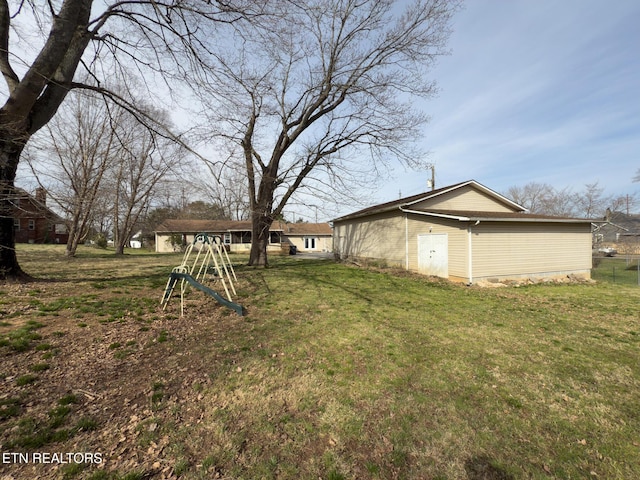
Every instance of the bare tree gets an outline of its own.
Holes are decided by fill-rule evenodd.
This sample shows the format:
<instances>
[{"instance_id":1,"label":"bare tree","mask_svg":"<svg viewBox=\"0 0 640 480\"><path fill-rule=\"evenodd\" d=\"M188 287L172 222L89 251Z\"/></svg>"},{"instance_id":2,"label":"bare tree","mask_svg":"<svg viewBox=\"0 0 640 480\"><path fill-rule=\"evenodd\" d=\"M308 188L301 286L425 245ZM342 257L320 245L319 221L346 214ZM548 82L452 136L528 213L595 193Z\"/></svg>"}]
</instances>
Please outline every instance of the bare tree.
<instances>
[{"instance_id":1,"label":"bare tree","mask_svg":"<svg viewBox=\"0 0 640 480\"><path fill-rule=\"evenodd\" d=\"M353 182L364 179L371 181L373 174L392 158L414 167L420 161L410 149L428 118L414 107L416 98L427 98L435 93L435 85L427 76L436 58L443 53L449 32L449 21L459 3L451 0L398 1L368 0L318 0L306 1L290 0L279 3L266 28L227 32L225 42L232 47L215 56L213 75L203 78L197 86L202 94L215 101L216 108L210 108L211 124L218 126L213 133L222 137L231 145L229 161L244 166L252 223L252 245L249 264L266 265L270 226L293 196L306 187L334 198L340 193L348 197Z\"/></svg>"},{"instance_id":2,"label":"bare tree","mask_svg":"<svg viewBox=\"0 0 640 480\"><path fill-rule=\"evenodd\" d=\"M597 182L586 184L583 191L574 192L571 188L567 187L560 189L547 184L531 182L523 186L512 186L507 191L506 196L528 209L532 213L569 217L595 218L604 216L608 208L612 211L617 210L627 197L632 200L633 196L619 197L603 195L605 189Z\"/></svg>"},{"instance_id":3,"label":"bare tree","mask_svg":"<svg viewBox=\"0 0 640 480\"><path fill-rule=\"evenodd\" d=\"M120 158L115 163L110 181L113 203L114 239L116 254L123 254L124 250L141 219L152 203L156 186L171 170L180 168L185 155L180 145L170 140L155 135L143 126L136 122L134 118L130 117L118 126L120 147L119 154ZM162 112L156 111L152 114L148 106L146 115L158 118L167 116ZM162 123L169 124L166 118Z\"/></svg>"},{"instance_id":4,"label":"bare tree","mask_svg":"<svg viewBox=\"0 0 640 480\"><path fill-rule=\"evenodd\" d=\"M111 168L120 148L112 123L104 120L110 117L103 100L91 95L78 94L73 96L44 129L47 134L39 136L38 146L46 155L29 162L32 170L37 177L40 184L45 186L59 210L66 215L69 236L66 249L66 256L75 256L78 244L85 240L90 231L100 198L102 182L106 172ZM118 123L119 119L117 114L112 113L110 121Z\"/></svg>"},{"instance_id":5,"label":"bare tree","mask_svg":"<svg viewBox=\"0 0 640 480\"><path fill-rule=\"evenodd\" d=\"M34 0L0 0L0 69L6 85L0 110L0 278L26 278L17 261L10 198L14 191L16 173L22 151L32 135L48 123L73 88L88 88L109 96L109 79L116 70L130 78L130 72L148 73L149 92L156 90L155 79L167 78L173 71L181 75L197 61L196 48L208 34L208 25L214 22L233 22L242 16L236 12L255 7L259 2L244 1L154 0L95 2L91 0L66 0L42 2ZM79 66L93 79L90 85L73 81ZM26 35L38 30L41 35L31 35L30 41L10 42L10 34ZM19 26L18 17L26 17L26 21ZM133 111L136 106L122 102Z\"/></svg>"},{"instance_id":6,"label":"bare tree","mask_svg":"<svg viewBox=\"0 0 640 480\"><path fill-rule=\"evenodd\" d=\"M554 189L551 185L534 182L531 182L523 186L513 186L508 189L506 195L515 202L524 207L531 213L543 213L548 205L549 198L553 196Z\"/></svg>"},{"instance_id":7,"label":"bare tree","mask_svg":"<svg viewBox=\"0 0 640 480\"><path fill-rule=\"evenodd\" d=\"M610 213L615 212L620 212L627 216L631 215L631 213L636 207L638 203L638 194L639 193L635 192L631 194L625 194L611 197L611 204L609 208Z\"/></svg>"},{"instance_id":8,"label":"bare tree","mask_svg":"<svg viewBox=\"0 0 640 480\"><path fill-rule=\"evenodd\" d=\"M205 198L222 210L224 218L235 220L248 220L250 217L250 210L248 189L246 179L246 175L243 170L232 163L226 163L222 168L218 170L215 165L208 164L212 176L208 179L200 182L200 190ZM210 179L214 177L215 181L211 182Z\"/></svg>"},{"instance_id":9,"label":"bare tree","mask_svg":"<svg viewBox=\"0 0 640 480\"><path fill-rule=\"evenodd\" d=\"M577 201L582 194L580 193L574 193L570 187L565 187L560 189L556 188L552 189L549 196L545 200L542 207L543 213L550 215L566 217L574 217L585 216L581 214Z\"/></svg>"},{"instance_id":10,"label":"bare tree","mask_svg":"<svg viewBox=\"0 0 640 480\"><path fill-rule=\"evenodd\" d=\"M576 196L576 205L579 215L583 216L586 218L593 218L597 216L603 216L607 208L611 206L613 201L613 197L607 197L603 196L604 188L600 187L598 182L586 184L583 192Z\"/></svg>"}]
</instances>

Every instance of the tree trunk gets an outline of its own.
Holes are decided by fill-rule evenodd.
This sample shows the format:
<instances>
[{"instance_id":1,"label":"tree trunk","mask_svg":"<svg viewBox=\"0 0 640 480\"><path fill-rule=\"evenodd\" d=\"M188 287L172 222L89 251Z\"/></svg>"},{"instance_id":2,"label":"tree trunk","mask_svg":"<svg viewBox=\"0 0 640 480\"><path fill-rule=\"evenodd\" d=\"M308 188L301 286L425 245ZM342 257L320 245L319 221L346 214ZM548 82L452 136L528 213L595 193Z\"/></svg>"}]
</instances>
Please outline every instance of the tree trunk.
<instances>
[{"instance_id":1,"label":"tree trunk","mask_svg":"<svg viewBox=\"0 0 640 480\"><path fill-rule=\"evenodd\" d=\"M269 243L270 235L269 231L274 218L269 215L262 215L258 214L253 216L252 223L252 232L250 256L248 265L253 266L268 266L267 251L267 247Z\"/></svg>"},{"instance_id":2,"label":"tree trunk","mask_svg":"<svg viewBox=\"0 0 640 480\"><path fill-rule=\"evenodd\" d=\"M0 203L1 214L0 212L0 280L6 280L10 279L17 280L26 279L26 275L21 269L17 260L15 248L15 236L12 216L5 215L5 209L8 202L6 195L6 191L4 187L0 193L1 198Z\"/></svg>"},{"instance_id":3,"label":"tree trunk","mask_svg":"<svg viewBox=\"0 0 640 480\"><path fill-rule=\"evenodd\" d=\"M27 280L32 279L20 267L17 259L15 247L14 210L12 199L17 195L14 184L16 172L20 156L24 146L24 142L13 140L7 134L6 129L0 129L0 280Z\"/></svg>"},{"instance_id":4,"label":"tree trunk","mask_svg":"<svg viewBox=\"0 0 640 480\"><path fill-rule=\"evenodd\" d=\"M259 186L257 196L253 197L254 186L250 185L251 203L252 234L250 256L248 265L253 266L268 266L267 249L270 238L270 228L274 219L272 210L274 195L276 187L275 176L269 171L264 171ZM272 160L270 167L277 169L278 161Z\"/></svg>"},{"instance_id":5,"label":"tree trunk","mask_svg":"<svg viewBox=\"0 0 640 480\"><path fill-rule=\"evenodd\" d=\"M73 223L69 230L69 234L68 241L66 246L65 255L68 257L75 257L80 237L80 232L77 226L77 224Z\"/></svg>"},{"instance_id":6,"label":"tree trunk","mask_svg":"<svg viewBox=\"0 0 640 480\"><path fill-rule=\"evenodd\" d=\"M126 240L126 233L120 229L116 229L115 232L114 244L115 248L115 254L120 256L124 255L124 251Z\"/></svg>"}]
</instances>

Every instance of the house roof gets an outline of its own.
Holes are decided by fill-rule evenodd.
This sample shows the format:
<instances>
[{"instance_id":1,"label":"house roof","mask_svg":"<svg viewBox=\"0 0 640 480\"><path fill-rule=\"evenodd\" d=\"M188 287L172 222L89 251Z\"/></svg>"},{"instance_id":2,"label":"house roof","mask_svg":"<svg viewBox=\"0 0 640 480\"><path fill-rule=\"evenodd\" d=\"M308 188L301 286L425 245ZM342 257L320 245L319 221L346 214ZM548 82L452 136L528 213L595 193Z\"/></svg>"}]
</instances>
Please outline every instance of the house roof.
<instances>
[{"instance_id":1,"label":"house roof","mask_svg":"<svg viewBox=\"0 0 640 480\"><path fill-rule=\"evenodd\" d=\"M525 221L536 222L589 223L588 219L569 218L546 215L532 214L526 212L526 208L518 204L474 180L466 181L431 191L372 206L336 219L333 222L348 220L366 216L398 210L410 213L429 216L453 219L463 221L503 221L521 222ZM419 210L410 208L419 203L467 186L471 186L515 210L514 212L496 212L461 210L443 210L433 209Z\"/></svg>"},{"instance_id":2,"label":"house roof","mask_svg":"<svg viewBox=\"0 0 640 480\"><path fill-rule=\"evenodd\" d=\"M42 218L46 218L53 222L64 223L65 220L35 196L30 194L24 189L17 187L13 187L13 192L9 197L10 202L14 205L15 210L14 215L17 218L31 217L37 215ZM33 208L28 208L23 204L18 203L25 200L28 200Z\"/></svg>"},{"instance_id":3,"label":"house roof","mask_svg":"<svg viewBox=\"0 0 640 480\"><path fill-rule=\"evenodd\" d=\"M409 208L413 205L420 202L437 197L444 194L466 186L471 185L481 191L491 196L497 200L510 206L512 208L524 212L526 208L514 202L474 180L470 180L463 182L407 197L369 207L344 216L336 219L333 221L340 221L401 209Z\"/></svg>"},{"instance_id":4,"label":"house roof","mask_svg":"<svg viewBox=\"0 0 640 480\"><path fill-rule=\"evenodd\" d=\"M251 231L252 227L251 222L245 221L213 220L174 219L166 219L154 230L158 233L196 233L205 232L209 233L218 232L241 231Z\"/></svg>"},{"instance_id":5,"label":"house roof","mask_svg":"<svg viewBox=\"0 0 640 480\"><path fill-rule=\"evenodd\" d=\"M640 232L640 215L628 214L621 212L612 212L610 218L606 217L603 219L597 220L593 220L594 227L596 227L596 230L601 229L609 229L607 228L622 230L632 232Z\"/></svg>"},{"instance_id":6,"label":"house roof","mask_svg":"<svg viewBox=\"0 0 640 480\"><path fill-rule=\"evenodd\" d=\"M602 229L609 229L608 228L615 230L628 232L630 230L627 228L616 224L607 220L603 221L592 221L593 231L596 232Z\"/></svg>"},{"instance_id":7,"label":"house roof","mask_svg":"<svg viewBox=\"0 0 640 480\"><path fill-rule=\"evenodd\" d=\"M211 233L218 232L251 231L252 227L251 221L209 220L168 219L160 224L155 230L158 233L197 233L204 232ZM271 225L270 231L275 232L280 231L289 235L332 235L332 230L328 223L285 223L277 221Z\"/></svg>"},{"instance_id":8,"label":"house roof","mask_svg":"<svg viewBox=\"0 0 640 480\"><path fill-rule=\"evenodd\" d=\"M312 235L321 236L321 235L332 236L332 231L331 226L327 223L281 223L283 234L293 236Z\"/></svg>"}]
</instances>

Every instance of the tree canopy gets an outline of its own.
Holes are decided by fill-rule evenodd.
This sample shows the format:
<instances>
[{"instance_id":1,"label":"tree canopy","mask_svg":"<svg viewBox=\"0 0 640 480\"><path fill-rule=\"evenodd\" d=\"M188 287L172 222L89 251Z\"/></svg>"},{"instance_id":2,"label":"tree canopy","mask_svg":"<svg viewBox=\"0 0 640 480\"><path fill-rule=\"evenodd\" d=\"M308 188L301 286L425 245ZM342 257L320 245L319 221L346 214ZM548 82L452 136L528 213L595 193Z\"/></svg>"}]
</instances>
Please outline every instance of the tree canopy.
<instances>
[{"instance_id":1,"label":"tree canopy","mask_svg":"<svg viewBox=\"0 0 640 480\"><path fill-rule=\"evenodd\" d=\"M25 277L16 258L12 214L16 173L22 152L32 136L49 122L72 89L89 89L109 98L131 112L150 129L169 137L173 136L159 121L136 108L136 102L112 89L113 83L131 85L133 77L140 79L150 97L160 86L171 87L176 78L184 80L184 72L199 61L197 47L216 24L236 22L260 10L260 2L250 1L147 0L95 2L91 0L66 0L43 2L32 0L0 0L0 70L5 81L5 89L0 91L3 99L0 109L0 278Z\"/></svg>"},{"instance_id":2,"label":"tree canopy","mask_svg":"<svg viewBox=\"0 0 640 480\"><path fill-rule=\"evenodd\" d=\"M269 225L293 197L304 191L309 192L321 202L336 201L337 197L348 198L354 184L371 181L393 158L409 166L418 166L423 159L413 148L428 117L416 106L416 100L431 97L436 91L430 68L439 56L445 54L450 20L459 5L453 0L433 0L406 2L371 0L315 0L302 2L292 0L281 3L258 25L242 25L232 31L221 27L212 42L222 42L229 47L213 52L209 58L211 68L204 71L195 85L200 99L206 106L212 128L210 134L228 154L220 169L243 168L254 226L250 264L265 264Z\"/></svg>"},{"instance_id":3,"label":"tree canopy","mask_svg":"<svg viewBox=\"0 0 640 480\"><path fill-rule=\"evenodd\" d=\"M196 112L206 114L207 140L226 154L208 166L218 180L232 179L239 187L220 190L234 216L250 216L254 227L250 264L265 264L269 225L300 192L310 192L322 202L348 197L354 184L370 182L393 158L413 167L424 160L414 147L428 118L415 101L428 98L436 92L430 68L445 51L451 17L459 6L459 0L314 0L254 1L149 0L123 1L63 0L43 2L32 0L0 0L0 69L5 81L4 102L0 108L0 277L20 277L23 273L17 263L10 202L20 156L32 136L50 122L72 89L90 90L124 109L155 135L182 144L185 139L171 130L153 110L139 107L139 91L157 103L181 96L185 87L193 87ZM155 144L141 147L155 150Z\"/></svg>"}]
</instances>

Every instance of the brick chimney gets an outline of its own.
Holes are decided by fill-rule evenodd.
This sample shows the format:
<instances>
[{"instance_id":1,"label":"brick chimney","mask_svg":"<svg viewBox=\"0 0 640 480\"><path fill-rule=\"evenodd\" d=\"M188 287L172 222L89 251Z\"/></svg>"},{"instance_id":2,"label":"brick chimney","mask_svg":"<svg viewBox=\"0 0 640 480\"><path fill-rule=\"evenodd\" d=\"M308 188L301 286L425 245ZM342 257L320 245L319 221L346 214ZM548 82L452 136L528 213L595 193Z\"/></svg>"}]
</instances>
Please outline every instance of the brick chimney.
<instances>
[{"instance_id":1,"label":"brick chimney","mask_svg":"<svg viewBox=\"0 0 640 480\"><path fill-rule=\"evenodd\" d=\"M46 201L47 191L42 187L38 187L35 192L35 199L43 205L46 205Z\"/></svg>"}]
</instances>

